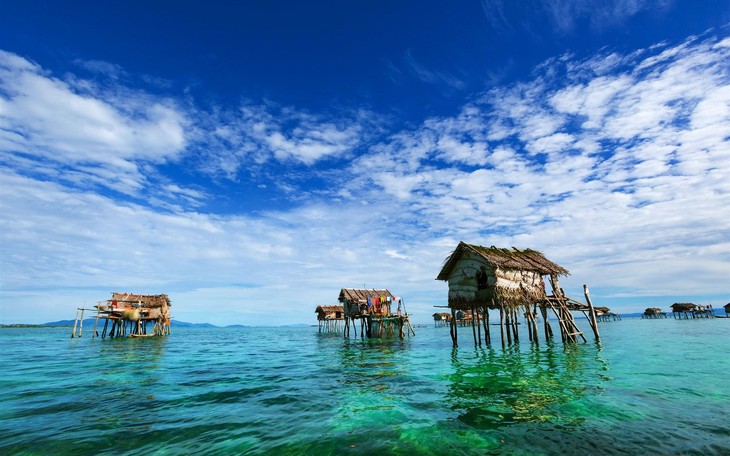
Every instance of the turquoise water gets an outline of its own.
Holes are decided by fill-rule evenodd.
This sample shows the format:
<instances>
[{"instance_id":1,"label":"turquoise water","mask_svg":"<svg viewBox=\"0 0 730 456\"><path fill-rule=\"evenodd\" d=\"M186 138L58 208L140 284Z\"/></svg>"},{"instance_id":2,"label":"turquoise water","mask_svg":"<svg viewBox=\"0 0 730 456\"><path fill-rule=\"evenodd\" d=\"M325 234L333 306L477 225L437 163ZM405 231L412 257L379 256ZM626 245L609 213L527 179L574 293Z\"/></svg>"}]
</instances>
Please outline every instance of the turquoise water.
<instances>
[{"instance_id":1,"label":"turquoise water","mask_svg":"<svg viewBox=\"0 0 730 456\"><path fill-rule=\"evenodd\" d=\"M339 335L319 334L316 327L281 328L175 329L170 337L147 339L69 339L70 329L0 329L4 373L0 377L0 454L410 454L730 454L730 354L730 320L636 320L601 323L602 341L566 346L560 343L533 345L524 340L519 346L475 349L467 331L460 331L460 347L452 350L448 328L418 327L416 337L390 341L344 340Z\"/></svg>"}]
</instances>

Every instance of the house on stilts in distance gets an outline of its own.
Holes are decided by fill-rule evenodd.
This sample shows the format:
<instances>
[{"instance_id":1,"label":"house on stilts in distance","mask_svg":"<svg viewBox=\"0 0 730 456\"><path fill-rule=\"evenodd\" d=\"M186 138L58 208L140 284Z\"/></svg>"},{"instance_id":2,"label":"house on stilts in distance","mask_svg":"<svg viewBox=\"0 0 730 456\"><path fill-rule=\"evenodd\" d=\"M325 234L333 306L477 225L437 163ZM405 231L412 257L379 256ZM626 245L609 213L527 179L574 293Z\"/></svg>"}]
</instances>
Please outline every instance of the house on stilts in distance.
<instances>
[{"instance_id":1,"label":"house on stilts in distance","mask_svg":"<svg viewBox=\"0 0 730 456\"><path fill-rule=\"evenodd\" d=\"M171 322L170 310L171 302L167 294L153 295L145 295L125 293L112 293L111 298L105 301L100 301L91 309L78 308L71 337L82 337L84 313L88 310L96 313L92 337L99 337L99 325L100 319L104 323L101 334L101 338L112 337L151 337L171 334L170 326Z\"/></svg>"},{"instance_id":2,"label":"house on stilts in distance","mask_svg":"<svg viewBox=\"0 0 730 456\"><path fill-rule=\"evenodd\" d=\"M342 288L338 300L343 305L345 323L344 328L344 337L350 337L351 332L357 338L357 323L360 322L360 337L376 338L387 337L396 337L404 338L406 334L415 334L409 321L409 317L405 310L405 303L402 298L393 296L388 289L352 289ZM392 307L396 307L395 313Z\"/></svg>"},{"instance_id":3,"label":"house on stilts in distance","mask_svg":"<svg viewBox=\"0 0 730 456\"><path fill-rule=\"evenodd\" d=\"M334 305L332 306L318 306L315 310L318 322L319 332L339 332L344 330L344 307L341 305Z\"/></svg>"},{"instance_id":4,"label":"house on stilts in distance","mask_svg":"<svg viewBox=\"0 0 730 456\"><path fill-rule=\"evenodd\" d=\"M596 338L599 339L596 315L590 300L587 285L584 289L587 304L566 296L560 286L558 278L570 274L567 270L547 259L539 251L486 247L461 242L446 260L436 280L448 281L448 307L452 313L450 333L454 347L458 345L457 312L463 312L470 316L471 330L475 345L482 345L482 338L487 345L491 345L490 317L489 310L499 311L500 340L504 344L519 343L518 316L524 315L527 323L527 334L530 341L538 342L539 330L537 320L538 310L542 318L545 339L554 337L547 313L552 312L557 320L563 342L577 342L578 338L586 339L572 315L572 311L581 311L587 318ZM546 293L546 283L550 284L553 293Z\"/></svg>"}]
</instances>

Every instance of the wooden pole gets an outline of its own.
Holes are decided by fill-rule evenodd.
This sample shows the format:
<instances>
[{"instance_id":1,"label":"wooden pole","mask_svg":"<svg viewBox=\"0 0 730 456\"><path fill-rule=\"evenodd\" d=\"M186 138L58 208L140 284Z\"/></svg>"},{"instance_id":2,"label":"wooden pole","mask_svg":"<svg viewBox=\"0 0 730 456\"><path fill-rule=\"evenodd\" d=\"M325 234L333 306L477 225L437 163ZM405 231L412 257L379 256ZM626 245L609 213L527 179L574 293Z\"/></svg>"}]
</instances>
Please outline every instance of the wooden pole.
<instances>
[{"instance_id":1,"label":"wooden pole","mask_svg":"<svg viewBox=\"0 0 730 456\"><path fill-rule=\"evenodd\" d=\"M599 341L600 337L597 325L596 313L591 301L587 284L582 285L584 289L584 293L586 300L589 307L591 327L592 327L596 340Z\"/></svg>"},{"instance_id":2,"label":"wooden pole","mask_svg":"<svg viewBox=\"0 0 730 456\"><path fill-rule=\"evenodd\" d=\"M482 345L481 330L480 322L481 320L478 307L473 307L472 310L473 313L476 314L476 321L475 321L477 333L477 338L479 342L479 346L481 347Z\"/></svg>"},{"instance_id":3,"label":"wooden pole","mask_svg":"<svg viewBox=\"0 0 730 456\"><path fill-rule=\"evenodd\" d=\"M471 315L472 316L471 321L471 325L473 333L474 345L476 348L478 342L475 325L475 314L473 304L470 309Z\"/></svg>"},{"instance_id":4,"label":"wooden pole","mask_svg":"<svg viewBox=\"0 0 730 456\"><path fill-rule=\"evenodd\" d=\"M488 306L484 306L483 310L483 314L484 316L482 322L483 322L484 330L485 344L486 342L487 347L491 347L491 341L489 323L489 310Z\"/></svg>"},{"instance_id":5,"label":"wooden pole","mask_svg":"<svg viewBox=\"0 0 730 456\"><path fill-rule=\"evenodd\" d=\"M81 314L79 328L79 332L78 337L82 337L82 332L84 316L85 309L83 307L81 310Z\"/></svg>"},{"instance_id":6,"label":"wooden pole","mask_svg":"<svg viewBox=\"0 0 730 456\"><path fill-rule=\"evenodd\" d=\"M505 331L504 324L505 326L504 319L504 308L503 304L500 304L499 310L500 316L500 330L502 347L504 348L505 344Z\"/></svg>"},{"instance_id":7,"label":"wooden pole","mask_svg":"<svg viewBox=\"0 0 730 456\"><path fill-rule=\"evenodd\" d=\"M458 336L456 320L456 309L452 306L451 311L452 315L450 328L452 340L453 347L458 347Z\"/></svg>"},{"instance_id":8,"label":"wooden pole","mask_svg":"<svg viewBox=\"0 0 730 456\"><path fill-rule=\"evenodd\" d=\"M74 324L72 331L71 339L75 337L76 329L79 317L79 309L77 308Z\"/></svg>"}]
</instances>

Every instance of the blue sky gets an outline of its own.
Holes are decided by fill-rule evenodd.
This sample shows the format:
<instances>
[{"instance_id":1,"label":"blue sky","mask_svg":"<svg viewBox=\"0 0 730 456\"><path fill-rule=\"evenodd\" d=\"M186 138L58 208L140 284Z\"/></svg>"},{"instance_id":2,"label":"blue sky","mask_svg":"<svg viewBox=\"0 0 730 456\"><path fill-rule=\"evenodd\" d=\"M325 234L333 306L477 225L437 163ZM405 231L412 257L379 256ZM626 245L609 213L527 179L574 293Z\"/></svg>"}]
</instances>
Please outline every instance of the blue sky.
<instances>
[{"instance_id":1,"label":"blue sky","mask_svg":"<svg viewBox=\"0 0 730 456\"><path fill-rule=\"evenodd\" d=\"M0 27L0 323L36 323L72 317L77 306L106 299L112 291L171 295L175 319L220 324L312 324L316 305L334 304L342 287L387 288L404 299L416 322L428 321L436 305L445 305L447 285L434 279L457 242L536 249L571 272L561 283L569 295L581 297L584 282L591 286L593 303L625 313L684 300L718 306L730 302L730 5L723 1L603 0L440 2L263 2L118 2L3 0Z\"/></svg>"}]
</instances>

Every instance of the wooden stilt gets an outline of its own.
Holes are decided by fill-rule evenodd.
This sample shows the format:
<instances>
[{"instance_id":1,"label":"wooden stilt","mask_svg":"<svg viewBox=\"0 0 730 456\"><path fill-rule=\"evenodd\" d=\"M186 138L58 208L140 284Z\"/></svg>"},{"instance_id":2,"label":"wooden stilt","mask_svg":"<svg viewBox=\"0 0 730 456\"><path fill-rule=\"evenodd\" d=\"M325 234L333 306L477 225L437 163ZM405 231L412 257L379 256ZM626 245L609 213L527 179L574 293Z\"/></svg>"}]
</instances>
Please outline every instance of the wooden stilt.
<instances>
[{"instance_id":1,"label":"wooden stilt","mask_svg":"<svg viewBox=\"0 0 730 456\"><path fill-rule=\"evenodd\" d=\"M513 308L512 310L512 314L513 336L515 344L519 343L519 339L518 326L519 324L517 308Z\"/></svg>"},{"instance_id":2,"label":"wooden stilt","mask_svg":"<svg viewBox=\"0 0 730 456\"><path fill-rule=\"evenodd\" d=\"M507 340L508 345L512 345L512 331L511 312L512 314L511 309L507 308L504 313L505 313L505 321Z\"/></svg>"},{"instance_id":3,"label":"wooden stilt","mask_svg":"<svg viewBox=\"0 0 730 456\"><path fill-rule=\"evenodd\" d=\"M491 347L491 341L489 323L489 309L486 305L483 309L483 321L485 342L487 346L487 347Z\"/></svg>"},{"instance_id":4,"label":"wooden stilt","mask_svg":"<svg viewBox=\"0 0 730 456\"><path fill-rule=\"evenodd\" d=\"M474 307L472 309L473 314L476 314L476 321L477 339L479 342L479 347L481 347L482 346L481 329L480 323L481 319L479 309Z\"/></svg>"},{"instance_id":5,"label":"wooden stilt","mask_svg":"<svg viewBox=\"0 0 730 456\"><path fill-rule=\"evenodd\" d=\"M475 316L474 307L472 306L470 310L471 314L471 324L473 335L474 342L474 346L477 347L478 341L476 331Z\"/></svg>"},{"instance_id":6,"label":"wooden stilt","mask_svg":"<svg viewBox=\"0 0 730 456\"><path fill-rule=\"evenodd\" d=\"M590 323L594 333L596 341L600 341L600 337L598 328L597 324L596 313L591 301L589 294L589 290L587 284L583 284L584 291L584 295L586 299L586 303L587 303L589 307L590 317Z\"/></svg>"},{"instance_id":7,"label":"wooden stilt","mask_svg":"<svg viewBox=\"0 0 730 456\"><path fill-rule=\"evenodd\" d=\"M500 303L499 311L500 315L500 331L502 347L504 348L505 346L505 325L504 318L505 320L504 312L504 308L503 304Z\"/></svg>"},{"instance_id":8,"label":"wooden stilt","mask_svg":"<svg viewBox=\"0 0 730 456\"><path fill-rule=\"evenodd\" d=\"M546 342L553 338L553 334L552 329L549 322L548 317L547 306L543 303L540 307L541 313L543 318L545 337Z\"/></svg>"},{"instance_id":9,"label":"wooden stilt","mask_svg":"<svg viewBox=\"0 0 730 456\"><path fill-rule=\"evenodd\" d=\"M79 309L77 308L74 324L72 331L71 338L75 338L76 334L76 330L79 317Z\"/></svg>"},{"instance_id":10,"label":"wooden stilt","mask_svg":"<svg viewBox=\"0 0 730 456\"><path fill-rule=\"evenodd\" d=\"M84 310L82 307L81 312L79 327L79 330L78 337L82 337L83 324L85 308Z\"/></svg>"}]
</instances>

